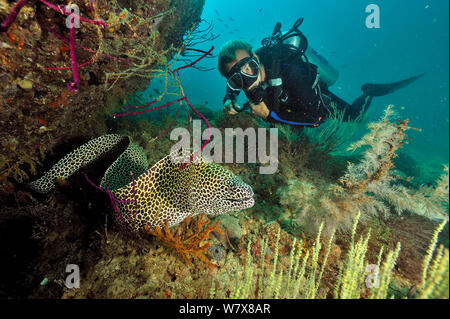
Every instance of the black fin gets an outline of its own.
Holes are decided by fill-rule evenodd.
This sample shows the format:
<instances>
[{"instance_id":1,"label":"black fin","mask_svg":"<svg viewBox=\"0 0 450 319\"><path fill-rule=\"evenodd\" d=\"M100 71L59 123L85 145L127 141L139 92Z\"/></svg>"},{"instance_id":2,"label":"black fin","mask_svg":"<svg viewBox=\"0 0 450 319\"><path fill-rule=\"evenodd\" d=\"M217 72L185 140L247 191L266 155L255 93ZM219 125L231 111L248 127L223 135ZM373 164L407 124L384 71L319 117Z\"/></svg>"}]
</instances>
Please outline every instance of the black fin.
<instances>
[{"instance_id":1,"label":"black fin","mask_svg":"<svg viewBox=\"0 0 450 319\"><path fill-rule=\"evenodd\" d=\"M404 87L412 83L424 75L426 73L422 73L422 74L408 78L407 79L396 82L385 84L374 84L370 83L362 85L361 89L365 95L370 96L382 96L395 92L395 91Z\"/></svg>"}]
</instances>

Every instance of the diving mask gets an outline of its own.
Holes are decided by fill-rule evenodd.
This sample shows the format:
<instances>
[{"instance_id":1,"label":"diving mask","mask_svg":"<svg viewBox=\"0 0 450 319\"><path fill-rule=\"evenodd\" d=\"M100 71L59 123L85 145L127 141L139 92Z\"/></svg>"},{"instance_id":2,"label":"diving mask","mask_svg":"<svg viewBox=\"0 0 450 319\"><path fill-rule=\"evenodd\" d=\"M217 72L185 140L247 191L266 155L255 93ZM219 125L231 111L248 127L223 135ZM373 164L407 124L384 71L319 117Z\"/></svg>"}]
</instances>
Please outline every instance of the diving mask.
<instances>
[{"instance_id":1,"label":"diving mask","mask_svg":"<svg viewBox=\"0 0 450 319\"><path fill-rule=\"evenodd\" d=\"M260 67L260 65L256 57L246 57L238 62L233 66L228 74L227 79L228 77L227 84L230 89L234 91L246 90L256 82L258 78Z\"/></svg>"}]
</instances>

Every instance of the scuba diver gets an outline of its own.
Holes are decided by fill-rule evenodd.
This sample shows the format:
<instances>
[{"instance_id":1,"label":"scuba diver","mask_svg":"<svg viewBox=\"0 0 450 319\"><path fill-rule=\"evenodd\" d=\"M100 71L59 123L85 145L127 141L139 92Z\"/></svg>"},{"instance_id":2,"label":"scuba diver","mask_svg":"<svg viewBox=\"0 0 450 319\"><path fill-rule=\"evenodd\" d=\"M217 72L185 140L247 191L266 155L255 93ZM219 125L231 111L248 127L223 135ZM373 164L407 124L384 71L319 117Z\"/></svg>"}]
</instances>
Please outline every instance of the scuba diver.
<instances>
[{"instance_id":1,"label":"scuba diver","mask_svg":"<svg viewBox=\"0 0 450 319\"><path fill-rule=\"evenodd\" d=\"M337 80L338 72L328 62L309 46L306 38L298 28L303 21L301 17L288 32L282 33L280 22L275 26L272 36L262 40L262 47L253 52L250 44L244 41L235 40L227 42L221 49L218 59L218 70L227 80L227 91L223 102L224 110L233 115L246 109L251 108L253 114L271 123L283 123L300 127L320 125L330 114L331 110L330 106L333 102L336 108L344 112L344 121L354 120L368 109L373 97L386 95L406 86L420 78L423 74L400 81L387 84L364 84L361 88L364 93L351 104L346 102L331 92L328 88ZM237 97L242 90L246 95L249 101L242 107L236 104Z\"/></svg>"}]
</instances>

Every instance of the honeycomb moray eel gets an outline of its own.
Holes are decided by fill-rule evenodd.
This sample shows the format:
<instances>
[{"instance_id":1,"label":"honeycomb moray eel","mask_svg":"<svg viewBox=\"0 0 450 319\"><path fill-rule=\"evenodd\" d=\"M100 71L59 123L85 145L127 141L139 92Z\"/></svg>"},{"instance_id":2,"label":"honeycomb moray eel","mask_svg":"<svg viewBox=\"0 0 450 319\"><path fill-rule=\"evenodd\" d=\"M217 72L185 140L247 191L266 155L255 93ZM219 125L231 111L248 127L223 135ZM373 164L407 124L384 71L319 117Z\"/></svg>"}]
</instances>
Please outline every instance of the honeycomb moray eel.
<instances>
[{"instance_id":1,"label":"honeycomb moray eel","mask_svg":"<svg viewBox=\"0 0 450 319\"><path fill-rule=\"evenodd\" d=\"M88 142L66 155L39 179L28 184L30 188L39 193L48 193L54 189L58 178L67 179L81 168L105 157L118 156L106 170L100 184L103 189L109 190L114 197L112 203L115 208L114 218L117 223L125 225L134 232L141 232L146 224L153 228L168 221L170 226L174 226L189 216L193 216L203 213L210 215L217 215L241 210L252 207L254 203L252 188L235 175L228 169L215 163L208 162L198 156L180 171L181 164L173 161L171 155L166 156L149 169L147 159L143 149L133 143L130 137L113 134L107 134L99 137Z\"/></svg>"}]
</instances>

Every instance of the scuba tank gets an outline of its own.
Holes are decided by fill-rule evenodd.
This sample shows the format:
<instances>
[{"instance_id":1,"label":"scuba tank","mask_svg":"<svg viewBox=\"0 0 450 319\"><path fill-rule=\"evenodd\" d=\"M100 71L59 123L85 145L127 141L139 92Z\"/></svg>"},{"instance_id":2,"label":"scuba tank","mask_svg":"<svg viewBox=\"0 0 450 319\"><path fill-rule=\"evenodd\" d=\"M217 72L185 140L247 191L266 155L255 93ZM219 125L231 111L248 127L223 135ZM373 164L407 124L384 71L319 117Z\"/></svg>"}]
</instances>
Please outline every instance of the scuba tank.
<instances>
[{"instance_id":1,"label":"scuba tank","mask_svg":"<svg viewBox=\"0 0 450 319\"><path fill-rule=\"evenodd\" d=\"M308 45L308 40L298 28L302 23L304 19L303 18L299 18L288 32L281 32L281 23L277 23L271 37L266 38L261 41L262 46L274 46L281 43L290 47L292 51L299 54L302 59L317 66L317 70L321 81L329 87L336 82L339 74L338 70L334 67L322 56L315 50Z\"/></svg>"}]
</instances>

